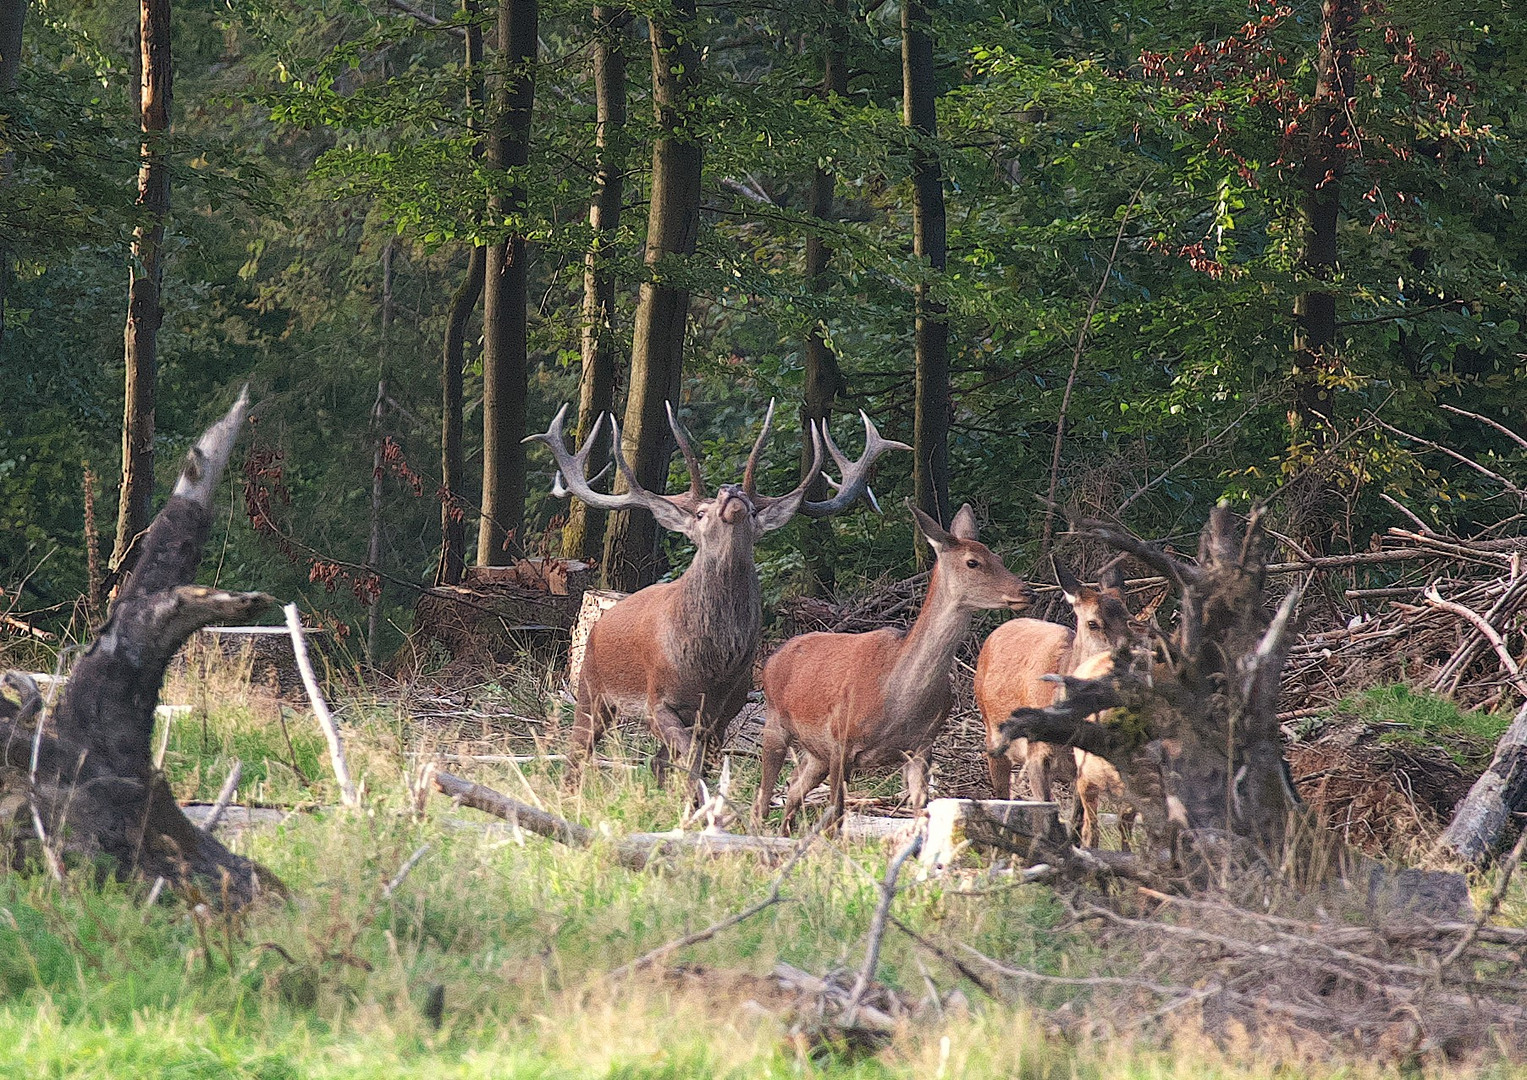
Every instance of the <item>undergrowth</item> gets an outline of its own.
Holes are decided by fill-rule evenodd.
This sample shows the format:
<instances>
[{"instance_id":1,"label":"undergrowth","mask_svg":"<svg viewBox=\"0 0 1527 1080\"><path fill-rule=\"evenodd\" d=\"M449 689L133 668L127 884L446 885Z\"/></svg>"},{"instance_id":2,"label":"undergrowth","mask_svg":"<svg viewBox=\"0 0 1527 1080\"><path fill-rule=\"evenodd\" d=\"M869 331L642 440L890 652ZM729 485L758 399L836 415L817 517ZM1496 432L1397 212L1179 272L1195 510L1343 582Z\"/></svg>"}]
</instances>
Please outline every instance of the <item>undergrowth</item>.
<instances>
[{"instance_id":1,"label":"undergrowth","mask_svg":"<svg viewBox=\"0 0 1527 1080\"><path fill-rule=\"evenodd\" d=\"M1336 708L1337 715L1354 717L1368 724L1382 727L1381 741L1418 746L1442 745L1459 764L1469 764L1482 753L1487 757L1510 722L1511 714L1464 709L1450 699L1397 683L1373 687L1342 700Z\"/></svg>"},{"instance_id":2,"label":"undergrowth","mask_svg":"<svg viewBox=\"0 0 1527 1080\"><path fill-rule=\"evenodd\" d=\"M62 886L36 868L0 877L0 1076L99 1077L622 1077L1124 1077L1367 1075L1361 1063L1329 1067L1214 1047L1184 1033L1163 1050L1127 1042L1073 1045L1057 1037L1037 1007L1086 1009L1085 988L1047 986L1022 1002L993 1002L950 965L893 931L886 939L879 978L916 1000L936 986L941 998L877 1052L853 1055L803 1043L735 977L765 975L780 961L816 974L859 965L886 858L875 846L818 840L782 889L788 900L635 976L612 984L606 973L664 943L716 921L766 896L776 870L749 859L681 859L642 873L622 868L606 843L584 850L561 847L431 796L420 814L408 784L418 752L485 753L494 740L480 721L467 742L448 726L417 727L383 699L349 701L341 708L352 764L368 791L364 813L336 812L325 753L309 713L250 690L236 672L181 676L165 696L197 707L170 722L164 763L180 797L211 798L237 756L245 768L241 798L296 807L281 824L228 834L230 844L271 868L291 891L233 917L209 913L176 896L148 905L144 884L98 880L78 868ZM1043 886L1000 887L968 895L936 881L911 881L896 900L896 915L922 934L1056 975L1128 966L1130 957L1102 957L1084 933L1061 926L1061 906ZM611 834L674 827L681 810L679 792L655 787L646 769L600 768L569 791L557 763L461 763L453 770ZM519 753L541 737L500 734L498 750ZM389 894L384 886L423 848L414 870ZM753 791L745 778L736 791L744 804ZM664 978L679 963L686 979Z\"/></svg>"}]
</instances>

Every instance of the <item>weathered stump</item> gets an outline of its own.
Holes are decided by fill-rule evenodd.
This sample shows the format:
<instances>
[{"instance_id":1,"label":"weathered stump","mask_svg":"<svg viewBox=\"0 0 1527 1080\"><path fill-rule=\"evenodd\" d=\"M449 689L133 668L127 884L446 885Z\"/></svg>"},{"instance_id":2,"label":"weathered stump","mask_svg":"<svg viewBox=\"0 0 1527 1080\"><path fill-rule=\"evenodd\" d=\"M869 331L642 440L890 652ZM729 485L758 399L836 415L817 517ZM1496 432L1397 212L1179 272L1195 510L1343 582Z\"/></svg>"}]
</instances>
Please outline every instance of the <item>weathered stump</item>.
<instances>
[{"instance_id":1,"label":"weathered stump","mask_svg":"<svg viewBox=\"0 0 1527 1080\"><path fill-rule=\"evenodd\" d=\"M1154 546L1104 524L1087 523L1087 531L1151 565L1172 583L1180 600L1179 622L1171 635L1154 630L1152 648L1117 654L1112 673L1095 680L1065 679L1066 698L1044 710L1018 710L1002 729L1005 739L1027 738L1079 747L1110 760L1120 771L1155 854L1181 861L1192 851L1216 865L1225 865L1226 843L1275 867L1282 865L1284 843L1302 810L1284 762L1276 705L1282 666L1292 639L1291 618L1300 590L1291 591L1270 619L1262 598L1265 575L1262 516L1256 509L1245 526L1223 504L1214 510L1203 532L1197 562L1185 563Z\"/></svg>"},{"instance_id":2,"label":"weathered stump","mask_svg":"<svg viewBox=\"0 0 1527 1080\"><path fill-rule=\"evenodd\" d=\"M281 888L277 878L194 826L177 805L163 775L153 768L150 744L159 690L171 658L193 633L210 623L242 621L273 602L266 594L228 592L192 584L212 522L211 502L248 408L243 393L228 414L206 431L188 456L173 493L143 538L140 558L119 591L101 633L75 667L56 709L47 717L33 680L15 671L5 677L11 695L0 699L0 740L5 746L4 774L0 774L0 804L15 817L13 863L23 862L36 844L55 873L62 873L67 856L104 857L119 876L162 877L173 885L200 893L211 903L247 904L263 888Z\"/></svg>"}]
</instances>

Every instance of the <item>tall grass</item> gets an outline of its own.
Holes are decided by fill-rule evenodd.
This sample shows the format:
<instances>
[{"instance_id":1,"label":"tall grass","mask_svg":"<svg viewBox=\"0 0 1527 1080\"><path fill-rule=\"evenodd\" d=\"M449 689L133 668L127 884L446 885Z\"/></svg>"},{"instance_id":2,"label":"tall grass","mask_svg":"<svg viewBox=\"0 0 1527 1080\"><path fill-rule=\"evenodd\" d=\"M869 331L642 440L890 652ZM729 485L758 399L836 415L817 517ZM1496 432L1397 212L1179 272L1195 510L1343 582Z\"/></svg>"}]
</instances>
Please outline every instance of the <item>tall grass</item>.
<instances>
[{"instance_id":1,"label":"tall grass","mask_svg":"<svg viewBox=\"0 0 1527 1080\"><path fill-rule=\"evenodd\" d=\"M353 765L369 792L364 813L339 813L311 715L249 690L237 671L180 675L169 696L202 708L174 719L167 734L166 767L181 797L209 797L236 756L245 764L245 797L300 807L279 825L231 834L231 844L273 869L291 891L238 915L212 914L177 896L146 907L143 885L99 879L78 867L62 888L40 872L0 876L0 1077L306 1077L1064 1077L1287 1076L1296 1061L1214 1049L1186 1033L1167 1051L1128 1044L1070 1043L1056 1036L1035 1006L1087 1008L1084 988L1051 988L1025 1002L992 1003L948 966L895 932L886 939L880 978L916 1000L934 983L944 996L876 1053L850 1056L801 1038L759 980L780 960L815 973L859 965L885 859L876 847L819 840L783 888L788 901L615 985L606 973L655 947L720 919L767 894L775 870L750 859L679 859L641 873L622 868L605 845L567 849L433 797L419 815L406 785L413 752L449 750L447 729L418 730L386 700L350 700L341 709ZM959 893L945 882L910 880L896 901L897 915L922 933L1056 974L1128 962L1128 957L1100 957L1083 932L1063 926L1061 905L1042 885ZM556 764L462 766L476 779L611 833L673 827L681 811L679 791L656 788L645 769L592 769L578 789L568 789ZM1362 1068L1303 1065L1300 1075L1365 1075ZM428 849L390 896L383 888L415 851ZM487 750L495 736L477 725L470 748ZM504 732L500 749L525 749L525 735Z\"/></svg>"}]
</instances>

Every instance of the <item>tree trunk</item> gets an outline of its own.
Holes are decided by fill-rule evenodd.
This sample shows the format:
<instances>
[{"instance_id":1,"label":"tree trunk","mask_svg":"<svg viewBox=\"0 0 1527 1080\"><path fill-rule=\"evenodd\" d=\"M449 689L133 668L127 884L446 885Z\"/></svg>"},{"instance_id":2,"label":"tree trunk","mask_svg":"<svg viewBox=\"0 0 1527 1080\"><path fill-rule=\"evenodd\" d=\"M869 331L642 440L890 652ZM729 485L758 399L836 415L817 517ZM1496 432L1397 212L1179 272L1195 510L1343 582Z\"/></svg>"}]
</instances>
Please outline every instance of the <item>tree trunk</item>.
<instances>
[{"instance_id":1,"label":"tree trunk","mask_svg":"<svg viewBox=\"0 0 1527 1080\"><path fill-rule=\"evenodd\" d=\"M368 545L366 569L377 578L377 590L368 607L366 650L367 665L375 669L379 654L380 614L384 591L384 580L381 576L383 474L384 470L382 425L386 400L386 366L393 313L393 262L394 240L390 235L384 243L382 253L381 340L381 375L378 380L377 393L370 424L373 449L373 468L368 520Z\"/></svg>"},{"instance_id":2,"label":"tree trunk","mask_svg":"<svg viewBox=\"0 0 1527 1080\"><path fill-rule=\"evenodd\" d=\"M527 251L519 222L507 240L490 246L487 253L484 302L483 492L477 556L478 565L505 565L512 561L511 543L517 543L523 516L526 472L525 431L528 382L527 333ZM534 96L534 68L538 38L538 5L536 0L501 0L498 23L498 44L501 73L496 86L489 147L490 162L502 171L527 165ZM489 200L495 222L524 215L526 194L522 185L516 182L504 196L496 194Z\"/></svg>"},{"instance_id":3,"label":"tree trunk","mask_svg":"<svg viewBox=\"0 0 1527 1080\"><path fill-rule=\"evenodd\" d=\"M466 335L471 316L484 289L486 248L473 246L463 281L451 298L442 357L441 518L441 550L435 585L455 585L462 580L466 563L466 488L463 442L463 379ZM483 42L479 0L463 0L463 11L469 21L465 29L466 105L469 132L476 136L481 131L476 116L483 103ZM480 140L471 147L474 159L482 154Z\"/></svg>"},{"instance_id":4,"label":"tree trunk","mask_svg":"<svg viewBox=\"0 0 1527 1080\"><path fill-rule=\"evenodd\" d=\"M802 431L807 431L812 420L827 424L838 396L847 389L837 357L827 343L820 324L815 324L807 337L803 372ZM825 518L805 522L804 560L807 595L824 595L835 588L835 556L832 527ZM845 52L845 30L848 18L846 0L827 0L828 29L820 94L824 101L847 94L848 76ZM818 234L806 237L805 266L809 287L818 294L826 289L826 271L833 252ZM832 219L835 176L818 165L812 180L810 214L823 221ZM806 500L819 501L828 496L825 480L818 474L807 489ZM811 467L813 458L811 441L804 439L801 451L802 478Z\"/></svg>"},{"instance_id":5,"label":"tree trunk","mask_svg":"<svg viewBox=\"0 0 1527 1080\"><path fill-rule=\"evenodd\" d=\"M1295 303L1295 405L1303 436L1323 445L1329 435L1330 392L1321 386L1322 376L1334 369L1336 344L1336 298L1329 288L1338 263L1337 233L1342 184L1353 134L1350 122L1354 85L1353 56L1359 7L1357 0L1323 0L1316 89L1308 119L1308 142L1301 172L1301 215L1304 232L1301 268L1306 283Z\"/></svg>"},{"instance_id":6,"label":"tree trunk","mask_svg":"<svg viewBox=\"0 0 1527 1080\"><path fill-rule=\"evenodd\" d=\"M154 439L157 368L157 337L163 318L160 290L163 276L163 245L171 191L167 141L170 125L172 70L170 0L140 0L140 41L141 57L140 124L142 135L137 205L142 218L134 232L125 338L125 381L122 472L113 565L120 565L135 537L147 528L151 514L154 483Z\"/></svg>"},{"instance_id":7,"label":"tree trunk","mask_svg":"<svg viewBox=\"0 0 1527 1080\"><path fill-rule=\"evenodd\" d=\"M927 7L912 0L902 5L903 120L911 139L913 194L913 248L924 274L941 275L946 265L946 220L940 163L937 151L936 84L932 39ZM929 280L923 276L915 286L915 319L914 498L917 506L942 523L949 518L948 434L951 408L948 333L944 305L933 298Z\"/></svg>"},{"instance_id":8,"label":"tree trunk","mask_svg":"<svg viewBox=\"0 0 1527 1080\"><path fill-rule=\"evenodd\" d=\"M597 6L593 10L595 33L593 60L596 108L596 164L595 187L589 210L590 246L585 258L579 406L576 437L581 444L600 415L613 411L620 352L615 331L616 280L610 257L619 224L627 149L625 127L627 117L624 32L629 17L624 8ZM581 499L571 499L563 535L563 555L569 558L586 559L594 554L595 538L602 537L606 514L588 507ZM595 475L609 460L603 442L590 454L589 473Z\"/></svg>"},{"instance_id":9,"label":"tree trunk","mask_svg":"<svg viewBox=\"0 0 1527 1080\"><path fill-rule=\"evenodd\" d=\"M1444 858L1476 866L1482 865L1494 849L1513 814L1527 809L1527 705L1523 705L1498 743L1492 763L1454 810L1452 820L1438 841L1437 850Z\"/></svg>"},{"instance_id":10,"label":"tree trunk","mask_svg":"<svg viewBox=\"0 0 1527 1080\"><path fill-rule=\"evenodd\" d=\"M1139 558L1177 585L1182 605L1177 627L1158 658L1140 654L1098 680L1066 678L1064 699L1045 709L1020 709L1000 728L1005 739L1023 738L1079 747L1109 760L1121 772L1130 801L1137 807L1154 851L1171 853L1196 876L1250 863L1278 868L1288 854L1284 839L1307 843L1319 832L1309 821L1293 834L1286 832L1299 807L1284 759L1276 707L1282 668L1293 637L1292 615L1299 592L1287 595L1273 620L1268 620L1262 594L1266 573L1262 511L1254 510L1244 529L1225 504L1216 507L1203 531L1196 563L1183 563L1155 546L1097 522L1082 525L1090 534Z\"/></svg>"},{"instance_id":11,"label":"tree trunk","mask_svg":"<svg viewBox=\"0 0 1527 1080\"><path fill-rule=\"evenodd\" d=\"M435 585L452 585L461 583L466 563L466 486L463 443L463 378L466 331L473 311L484 288L487 248L473 246L464 278L452 298L446 331L442 371L442 482L441 503L442 547Z\"/></svg>"},{"instance_id":12,"label":"tree trunk","mask_svg":"<svg viewBox=\"0 0 1527 1080\"><path fill-rule=\"evenodd\" d=\"M245 416L248 398L242 395L231 411L204 434L189 456L172 495L144 538L135 570L123 586L97 639L74 669L50 724L31 678L11 672L5 680L22 692L19 708L0 696L0 737L6 767L0 770L0 802L16 797L33 811L9 840L37 846L56 875L63 877L66 855L109 856L121 876L158 877L212 905L247 903L262 890L282 890L279 880L192 825L179 808L164 777L153 767L151 741L159 690L168 664L181 645L200 627L217 622L244 621L273 602L261 593L231 593L191 584L213 523L213 498ZM32 746L37 723L45 724L33 769Z\"/></svg>"},{"instance_id":13,"label":"tree trunk","mask_svg":"<svg viewBox=\"0 0 1527 1080\"><path fill-rule=\"evenodd\" d=\"M0 0L0 110L10 112L8 100L15 91L19 76L24 23L26 11L26 0ZM14 254L9 245L0 238L0 348L4 342L6 308L11 289ZM14 152L6 151L0 158L0 187L9 185L14 170Z\"/></svg>"},{"instance_id":14,"label":"tree trunk","mask_svg":"<svg viewBox=\"0 0 1527 1080\"><path fill-rule=\"evenodd\" d=\"M679 395L689 293L667 276L663 263L672 256L688 256L694 253L698 230L702 164L701 133L687 130L686 114L694 107L699 81L699 57L692 40L696 0L676 0L668 14L649 18L653 65L654 103L658 132L653 151L651 200L644 262L650 276L641 285L634 321L630 388L625 409L622 448L641 485L652 492L664 491L673 446L663 402ZM605 544L604 571L606 587L630 592L656 580L660 567L657 524L649 513L624 511L610 515Z\"/></svg>"}]
</instances>

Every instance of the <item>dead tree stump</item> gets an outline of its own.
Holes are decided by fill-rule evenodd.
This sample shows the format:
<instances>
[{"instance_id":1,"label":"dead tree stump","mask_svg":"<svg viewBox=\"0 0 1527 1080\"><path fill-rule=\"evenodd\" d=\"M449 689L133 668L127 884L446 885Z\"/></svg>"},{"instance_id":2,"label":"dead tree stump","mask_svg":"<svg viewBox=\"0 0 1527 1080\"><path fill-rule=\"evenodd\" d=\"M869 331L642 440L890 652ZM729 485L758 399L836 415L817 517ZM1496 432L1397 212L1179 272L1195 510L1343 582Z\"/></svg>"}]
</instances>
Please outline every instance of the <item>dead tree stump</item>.
<instances>
[{"instance_id":1,"label":"dead tree stump","mask_svg":"<svg viewBox=\"0 0 1527 1080\"><path fill-rule=\"evenodd\" d=\"M1181 603L1177 626L1170 635L1155 630L1151 648L1116 655L1113 672L1096 680L1065 679L1066 698L1046 709L1020 709L1002 728L1003 736L1077 746L1107 759L1119 769L1155 854L1181 864L1199 862L1199 871L1224 864L1227 849L1253 856L1276 868L1283 862L1285 840L1301 809L1283 757L1276 706L1282 667L1292 640L1291 617L1300 592L1295 588L1270 618L1263 600L1265 570L1262 515L1255 509L1245 525L1222 504L1203 529L1197 561L1189 564L1129 534L1100 523L1082 523L1087 532L1146 562L1171 581Z\"/></svg>"},{"instance_id":2,"label":"dead tree stump","mask_svg":"<svg viewBox=\"0 0 1527 1080\"><path fill-rule=\"evenodd\" d=\"M4 772L0 772L0 805L14 821L12 863L21 863L40 844L48 864L61 873L66 857L105 858L118 876L159 877L212 903L245 904L263 888L280 890L280 881L261 867L232 852L186 819L164 778L152 765L151 738L160 686L171 659L193 632L212 623L242 621L274 601L263 593L233 593L192 584L211 526L213 497L243 423L248 403L244 392L225 417L208 429L190 452L172 494L144 537L141 556L115 599L106 624L74 669L63 697L51 716L43 716L42 701L30 677L12 671L4 679L9 695L0 698L0 740L5 746Z\"/></svg>"}]
</instances>

